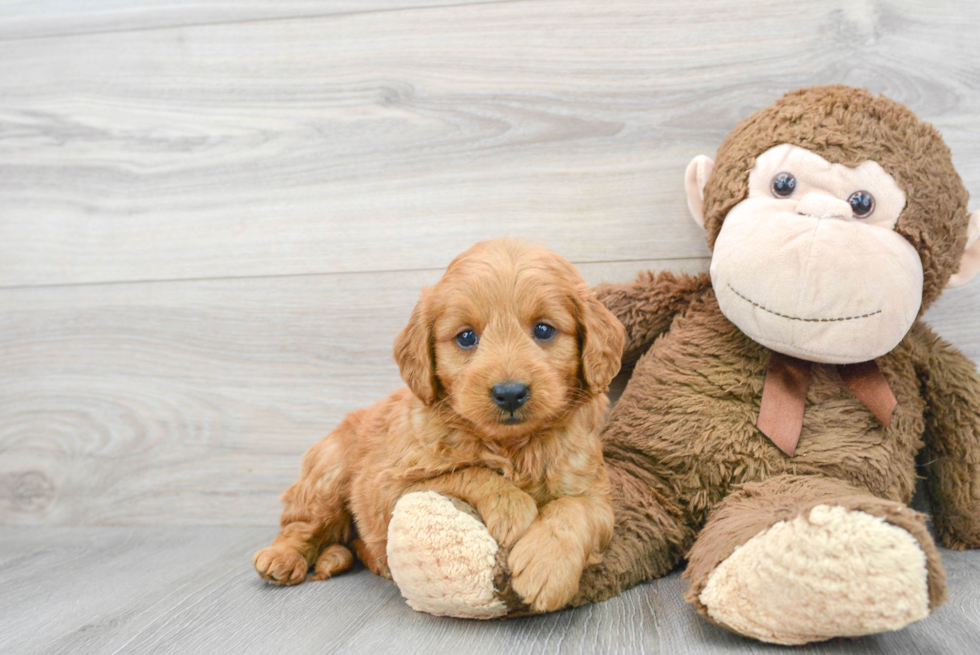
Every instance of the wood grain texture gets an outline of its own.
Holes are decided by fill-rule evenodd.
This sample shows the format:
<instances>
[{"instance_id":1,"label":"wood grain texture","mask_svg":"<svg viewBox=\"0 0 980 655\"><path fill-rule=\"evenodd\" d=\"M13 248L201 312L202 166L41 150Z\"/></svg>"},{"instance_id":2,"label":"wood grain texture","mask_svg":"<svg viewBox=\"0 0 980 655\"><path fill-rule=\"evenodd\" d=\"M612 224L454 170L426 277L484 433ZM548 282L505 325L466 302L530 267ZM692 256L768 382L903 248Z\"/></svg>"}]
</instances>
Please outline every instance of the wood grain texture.
<instances>
[{"instance_id":1,"label":"wood grain texture","mask_svg":"<svg viewBox=\"0 0 980 655\"><path fill-rule=\"evenodd\" d=\"M704 621L681 599L686 585L679 572L639 586L610 601L573 610L515 620L482 622L440 618L414 612L403 602L393 584L361 569L328 581L287 588L272 587L258 579L250 564L251 553L272 537L272 528L0 528L0 609L5 623L0 635L0 653L22 655L79 655L115 653L168 655L292 653L391 655L459 653L702 655L733 652L764 655L802 652L797 648L780 648L741 638ZM980 647L980 567L969 553L942 552L951 584L951 600L928 619L897 632L854 640L841 640L808 646L804 652L818 655L852 653L974 655Z\"/></svg>"},{"instance_id":2,"label":"wood grain texture","mask_svg":"<svg viewBox=\"0 0 980 655\"><path fill-rule=\"evenodd\" d=\"M0 523L98 525L235 524L276 525L279 494L297 477L300 456L352 410L373 403L403 385L390 352L394 338L407 320L423 286L437 281L441 270L412 272L8 289L0 289L0 492ZM630 280L640 268L703 269L704 260L628 262L583 265L583 274L592 282Z\"/></svg>"},{"instance_id":3,"label":"wood grain texture","mask_svg":"<svg viewBox=\"0 0 980 655\"><path fill-rule=\"evenodd\" d=\"M711 153L737 121L793 87L839 81L866 86L906 103L945 132L967 186L980 190L980 139L973 125L980 100L980 52L973 46L980 27L980 3L956 0L937 11L932 3L908 0L886 3L822 0L811 2L699 0L680 2L539 0L461 6L0 42L1 150L0 286L436 268L478 239L509 233L547 242L578 262L706 256L701 232L686 218L681 179L686 162L699 152Z\"/></svg>"},{"instance_id":4,"label":"wood grain texture","mask_svg":"<svg viewBox=\"0 0 980 655\"><path fill-rule=\"evenodd\" d=\"M281 0L237 0L230 2L206 0L0 0L0 40L20 40L106 32L147 30L212 24L284 19L303 19L333 15L397 10L409 8L437 8L450 5L526 1L530 0Z\"/></svg>"}]
</instances>

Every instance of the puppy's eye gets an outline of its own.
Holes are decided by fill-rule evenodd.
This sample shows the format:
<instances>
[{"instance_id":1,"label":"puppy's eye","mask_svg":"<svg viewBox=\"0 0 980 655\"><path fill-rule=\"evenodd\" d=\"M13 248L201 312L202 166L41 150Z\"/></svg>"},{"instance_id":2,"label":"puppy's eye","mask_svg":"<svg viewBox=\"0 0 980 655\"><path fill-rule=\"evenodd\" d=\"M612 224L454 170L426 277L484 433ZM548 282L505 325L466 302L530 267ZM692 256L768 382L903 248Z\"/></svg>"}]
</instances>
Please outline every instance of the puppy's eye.
<instances>
[{"instance_id":1,"label":"puppy's eye","mask_svg":"<svg viewBox=\"0 0 980 655\"><path fill-rule=\"evenodd\" d=\"M781 198L787 198L793 195L796 189L797 182L795 177L791 173L783 172L776 175L771 182L771 191L774 196Z\"/></svg>"},{"instance_id":2,"label":"puppy's eye","mask_svg":"<svg viewBox=\"0 0 980 655\"><path fill-rule=\"evenodd\" d=\"M459 347L463 349L470 349L476 346L478 342L478 338L473 330L465 330L456 335L455 340Z\"/></svg>"},{"instance_id":3,"label":"puppy's eye","mask_svg":"<svg viewBox=\"0 0 980 655\"><path fill-rule=\"evenodd\" d=\"M535 325L533 332L534 338L539 341L550 341L555 335L556 329L550 325L543 323L539 323Z\"/></svg>"}]
</instances>

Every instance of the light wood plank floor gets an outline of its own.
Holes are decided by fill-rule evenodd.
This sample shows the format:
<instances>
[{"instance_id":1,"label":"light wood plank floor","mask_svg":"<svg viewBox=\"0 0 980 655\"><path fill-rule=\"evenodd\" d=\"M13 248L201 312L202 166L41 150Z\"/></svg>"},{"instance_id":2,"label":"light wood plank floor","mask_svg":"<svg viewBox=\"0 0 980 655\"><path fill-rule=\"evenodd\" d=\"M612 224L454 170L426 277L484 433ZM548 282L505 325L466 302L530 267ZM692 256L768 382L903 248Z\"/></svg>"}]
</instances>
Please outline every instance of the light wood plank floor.
<instances>
[{"instance_id":1,"label":"light wood plank floor","mask_svg":"<svg viewBox=\"0 0 980 655\"><path fill-rule=\"evenodd\" d=\"M185 655L189 653L288 653L292 655L338 653L410 655L418 653L506 653L698 655L720 653L874 653L904 655L977 652L980 594L976 587L978 563L971 553L943 552L951 589L951 599L927 620L897 632L854 640L839 640L800 648L779 648L738 637L701 619L679 600L687 586L678 573L640 586L604 603L542 616L505 621L481 622L434 617L414 612L404 603L393 584L362 569L328 580L285 589L268 586L256 577L248 561L252 551L265 544L272 532L266 528L232 527L150 528L0 528L0 609L3 619L0 652L14 655L141 653Z\"/></svg>"},{"instance_id":2,"label":"light wood plank floor","mask_svg":"<svg viewBox=\"0 0 980 655\"><path fill-rule=\"evenodd\" d=\"M377 400L401 384L389 351L422 286L433 283L453 256L479 239L508 235L539 241L572 259L590 282L628 280L640 269L704 270L708 254L701 231L687 218L682 181L685 164L696 154L711 154L735 123L793 87L838 82L864 86L902 101L942 130L967 187L980 196L980 5L973 0L928 1L642 0L305 0L218 2L210 0L0 1L0 525L0 653L479 652L781 652L709 626L680 601L685 585L676 573L597 606L500 624L437 619L411 612L392 585L363 571L295 589L268 589L251 572L250 554L274 535L281 491L296 477L300 455L351 410ZM807 652L980 653L980 553L945 553L952 600L930 619L895 634L815 646ZM973 359L980 360L980 282L944 295L925 319Z\"/></svg>"}]
</instances>

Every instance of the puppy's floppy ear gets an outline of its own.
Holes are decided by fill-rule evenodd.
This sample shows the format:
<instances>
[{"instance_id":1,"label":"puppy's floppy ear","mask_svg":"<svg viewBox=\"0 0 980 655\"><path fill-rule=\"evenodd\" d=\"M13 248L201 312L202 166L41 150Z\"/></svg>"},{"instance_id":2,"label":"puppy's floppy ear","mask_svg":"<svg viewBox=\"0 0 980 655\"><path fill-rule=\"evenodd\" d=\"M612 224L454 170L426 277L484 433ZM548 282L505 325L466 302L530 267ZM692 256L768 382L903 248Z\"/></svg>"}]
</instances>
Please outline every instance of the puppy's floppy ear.
<instances>
[{"instance_id":1,"label":"puppy's floppy ear","mask_svg":"<svg viewBox=\"0 0 980 655\"><path fill-rule=\"evenodd\" d=\"M428 316L429 292L425 290L413 311L409 322L396 338L394 346L394 357L399 367L401 376L413 393L427 405L434 403L437 390L437 381L435 375L435 358L431 320Z\"/></svg>"},{"instance_id":2,"label":"puppy's floppy ear","mask_svg":"<svg viewBox=\"0 0 980 655\"><path fill-rule=\"evenodd\" d=\"M623 350L625 343L625 329L621 322L598 300L594 292L583 284L580 289L581 317L581 354L583 377L589 388L596 393L604 393L620 369Z\"/></svg>"}]
</instances>

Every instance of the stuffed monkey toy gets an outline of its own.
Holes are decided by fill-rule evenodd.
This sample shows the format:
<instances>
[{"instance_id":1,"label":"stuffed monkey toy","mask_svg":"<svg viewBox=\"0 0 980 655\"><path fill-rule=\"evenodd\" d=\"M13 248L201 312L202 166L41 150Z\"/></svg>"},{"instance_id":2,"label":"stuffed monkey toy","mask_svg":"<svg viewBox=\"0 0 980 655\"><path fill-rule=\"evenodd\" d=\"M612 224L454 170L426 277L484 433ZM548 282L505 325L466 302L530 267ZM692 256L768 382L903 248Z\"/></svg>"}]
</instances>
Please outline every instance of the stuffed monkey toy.
<instances>
[{"instance_id":1,"label":"stuffed monkey toy","mask_svg":"<svg viewBox=\"0 0 980 655\"><path fill-rule=\"evenodd\" d=\"M634 371L603 432L605 461L612 487L616 521L614 536L601 562L584 570L573 606L607 599L642 581L665 575L686 558L687 600L706 618L737 633L768 642L795 644L895 630L929 615L945 599L946 587L939 553L922 514L909 508L919 470L926 477L937 541L949 549L980 547L980 383L973 363L931 331L920 317L946 287L962 285L980 270L980 212L967 213L968 196L939 133L902 105L859 89L832 85L794 91L740 123L723 142L714 161L698 156L686 170L687 203L713 249L709 275L640 274L633 283L598 287L599 297L627 328L624 367ZM538 611L510 589L506 552L495 544L474 512L453 499L430 493L402 497L390 525L388 551L392 575L413 608L437 614L490 618Z\"/></svg>"}]
</instances>

